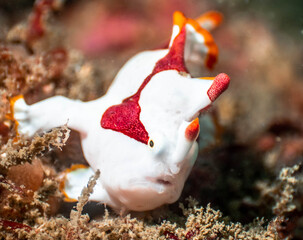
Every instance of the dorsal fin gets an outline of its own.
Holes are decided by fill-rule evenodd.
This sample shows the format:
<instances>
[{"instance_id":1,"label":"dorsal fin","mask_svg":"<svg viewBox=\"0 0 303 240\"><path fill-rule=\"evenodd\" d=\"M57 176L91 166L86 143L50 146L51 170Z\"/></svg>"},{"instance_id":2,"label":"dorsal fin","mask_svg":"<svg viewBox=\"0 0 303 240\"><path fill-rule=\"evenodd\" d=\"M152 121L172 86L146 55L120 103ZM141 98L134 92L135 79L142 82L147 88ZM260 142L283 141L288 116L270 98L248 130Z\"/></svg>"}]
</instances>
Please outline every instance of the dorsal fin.
<instances>
[{"instance_id":1,"label":"dorsal fin","mask_svg":"<svg viewBox=\"0 0 303 240\"><path fill-rule=\"evenodd\" d=\"M202 60L207 68L212 69L217 60L218 54L218 48L212 36L207 29L206 29L201 26L206 25L207 21L212 21L218 24L222 21L218 12L210 12L203 15L196 20L185 17L181 12L178 11L174 13L173 20L173 30L169 46L171 47L172 44L177 35L181 32L182 28L186 29L185 56L185 61L186 65L193 64L199 64L201 60Z\"/></svg>"},{"instance_id":2,"label":"dorsal fin","mask_svg":"<svg viewBox=\"0 0 303 240\"><path fill-rule=\"evenodd\" d=\"M200 25L203 28L209 31L210 31L216 28L221 24L223 20L223 16L220 12L214 11L209 11L196 18L196 20Z\"/></svg>"}]
</instances>

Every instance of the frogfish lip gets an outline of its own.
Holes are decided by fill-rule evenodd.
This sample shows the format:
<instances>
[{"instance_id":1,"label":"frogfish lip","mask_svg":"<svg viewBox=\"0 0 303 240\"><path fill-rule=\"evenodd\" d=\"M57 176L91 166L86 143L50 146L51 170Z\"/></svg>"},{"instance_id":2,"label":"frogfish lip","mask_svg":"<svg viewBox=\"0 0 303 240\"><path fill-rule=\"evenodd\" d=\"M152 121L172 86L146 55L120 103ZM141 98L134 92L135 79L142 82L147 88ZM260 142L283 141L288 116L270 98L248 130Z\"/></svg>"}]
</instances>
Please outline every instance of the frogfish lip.
<instances>
[{"instance_id":1,"label":"frogfish lip","mask_svg":"<svg viewBox=\"0 0 303 240\"><path fill-rule=\"evenodd\" d=\"M157 185L161 185L163 187L171 187L173 185L173 181L172 181L171 177L167 176L160 176L158 177L147 177L146 179L150 182Z\"/></svg>"},{"instance_id":2,"label":"frogfish lip","mask_svg":"<svg viewBox=\"0 0 303 240\"><path fill-rule=\"evenodd\" d=\"M143 179L139 180L137 179L133 181L131 181L131 185L130 189L136 190L137 191L138 189L159 194L163 194L168 191L169 191L170 188L174 186L173 182L161 177L146 177Z\"/></svg>"},{"instance_id":3,"label":"frogfish lip","mask_svg":"<svg viewBox=\"0 0 303 240\"><path fill-rule=\"evenodd\" d=\"M157 180L156 178L156 183L161 184L167 186L171 186L172 184L172 182L159 178Z\"/></svg>"}]
</instances>

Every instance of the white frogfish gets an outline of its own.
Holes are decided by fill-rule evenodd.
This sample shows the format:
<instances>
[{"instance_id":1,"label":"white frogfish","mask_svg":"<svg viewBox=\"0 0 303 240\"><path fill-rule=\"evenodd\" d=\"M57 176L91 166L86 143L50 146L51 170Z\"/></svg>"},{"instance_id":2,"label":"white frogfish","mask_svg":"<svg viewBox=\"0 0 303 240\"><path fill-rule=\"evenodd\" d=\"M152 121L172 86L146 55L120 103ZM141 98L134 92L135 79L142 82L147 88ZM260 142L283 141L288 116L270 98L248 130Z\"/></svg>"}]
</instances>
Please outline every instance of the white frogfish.
<instances>
[{"instance_id":1,"label":"white frogfish","mask_svg":"<svg viewBox=\"0 0 303 240\"><path fill-rule=\"evenodd\" d=\"M180 197L184 184L195 162L198 152L197 138L200 130L198 117L215 101L219 95L227 89L230 79L226 74L222 73L214 77L193 77L192 71L204 67L212 68L217 59L218 49L209 31L219 25L221 18L221 14L214 12L208 12L195 20L187 18L181 12L174 12L174 23L171 40L167 49L141 52L132 58L122 67L106 94L100 98L89 102L68 99L62 96L55 96L31 105L27 105L22 97L16 97L11 101L13 115L18 127L18 132L29 136L66 124L72 129L80 133L83 152L90 167L73 167L66 171L62 186L62 191L68 199L77 199L80 195L82 189L87 183L90 176L99 169L101 173L90 199L106 204L119 211L142 211L151 210L165 204L173 203Z\"/></svg>"}]
</instances>

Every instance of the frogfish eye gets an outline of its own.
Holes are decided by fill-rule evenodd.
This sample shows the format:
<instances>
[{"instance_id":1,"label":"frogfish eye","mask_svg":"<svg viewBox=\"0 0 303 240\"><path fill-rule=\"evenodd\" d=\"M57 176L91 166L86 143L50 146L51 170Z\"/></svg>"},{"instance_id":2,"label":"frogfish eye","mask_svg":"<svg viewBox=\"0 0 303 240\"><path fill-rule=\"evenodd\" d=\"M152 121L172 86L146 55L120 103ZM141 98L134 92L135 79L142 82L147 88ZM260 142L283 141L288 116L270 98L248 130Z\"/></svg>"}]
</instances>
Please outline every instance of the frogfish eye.
<instances>
[{"instance_id":1,"label":"frogfish eye","mask_svg":"<svg viewBox=\"0 0 303 240\"><path fill-rule=\"evenodd\" d=\"M148 143L151 148L155 147L154 146L154 144L153 140L149 140L149 143Z\"/></svg>"}]
</instances>

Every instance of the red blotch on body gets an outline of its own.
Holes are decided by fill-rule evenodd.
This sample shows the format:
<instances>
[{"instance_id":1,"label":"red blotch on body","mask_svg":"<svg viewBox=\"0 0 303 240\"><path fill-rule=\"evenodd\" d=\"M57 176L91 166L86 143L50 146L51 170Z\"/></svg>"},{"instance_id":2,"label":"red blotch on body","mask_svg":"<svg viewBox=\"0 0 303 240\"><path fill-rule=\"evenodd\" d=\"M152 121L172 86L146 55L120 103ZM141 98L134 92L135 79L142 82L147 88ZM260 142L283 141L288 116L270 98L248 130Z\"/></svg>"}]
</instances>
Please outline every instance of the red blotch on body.
<instances>
[{"instance_id":1,"label":"red blotch on body","mask_svg":"<svg viewBox=\"0 0 303 240\"><path fill-rule=\"evenodd\" d=\"M215 77L214 81L211 86L207 92L209 98L212 102L216 100L221 94L223 92L227 89L230 81L230 79L228 75L224 73L221 73Z\"/></svg>"},{"instance_id":2,"label":"red blotch on body","mask_svg":"<svg viewBox=\"0 0 303 240\"><path fill-rule=\"evenodd\" d=\"M185 131L185 136L187 140L191 141L195 141L198 136L200 130L199 119L200 118L197 118L191 122L188 126Z\"/></svg>"},{"instance_id":3,"label":"red blotch on body","mask_svg":"<svg viewBox=\"0 0 303 240\"><path fill-rule=\"evenodd\" d=\"M175 39L167 55L158 61L155 66L152 72L143 82L137 92L133 95L123 100L121 104L115 105L108 108L104 113L101 119L101 127L119 132L124 134L136 140L145 144L148 144L149 135L144 126L140 120L140 116L141 108L139 104L140 95L142 91L154 75L162 71L169 70L176 70L180 72L188 72L185 66L184 61L184 48L186 36L184 26Z\"/></svg>"}]
</instances>

